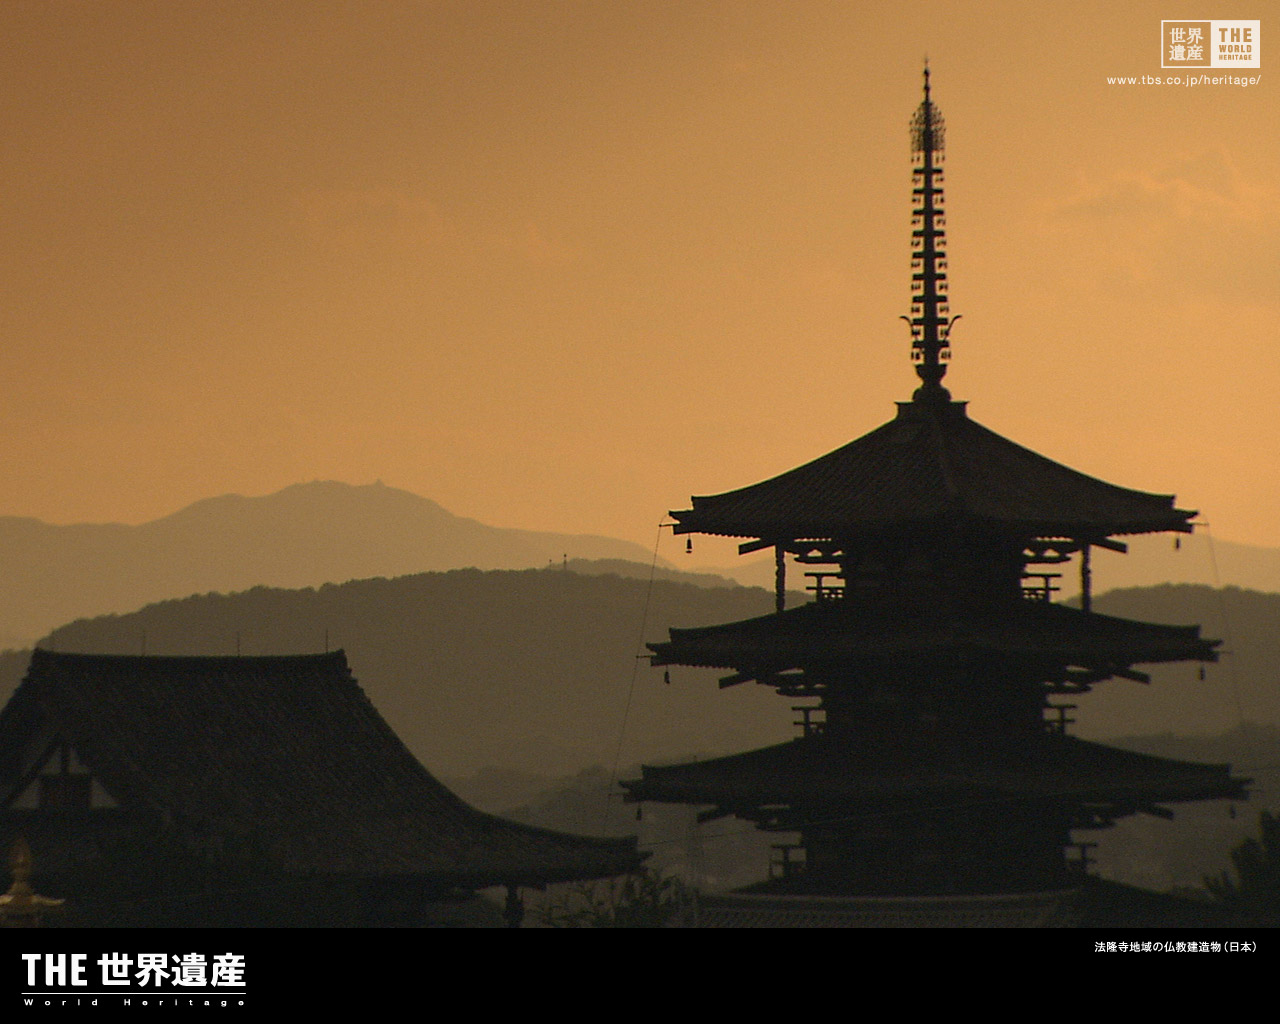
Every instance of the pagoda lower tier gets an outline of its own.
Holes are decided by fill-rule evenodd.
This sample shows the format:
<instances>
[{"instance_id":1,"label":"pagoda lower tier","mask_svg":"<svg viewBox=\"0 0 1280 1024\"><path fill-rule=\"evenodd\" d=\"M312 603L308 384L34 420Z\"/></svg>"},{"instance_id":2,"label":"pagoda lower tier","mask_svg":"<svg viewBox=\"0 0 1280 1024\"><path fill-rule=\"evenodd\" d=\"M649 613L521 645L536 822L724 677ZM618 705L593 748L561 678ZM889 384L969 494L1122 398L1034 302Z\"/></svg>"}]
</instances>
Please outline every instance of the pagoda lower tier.
<instances>
[{"instance_id":1,"label":"pagoda lower tier","mask_svg":"<svg viewBox=\"0 0 1280 1024\"><path fill-rule=\"evenodd\" d=\"M1082 692L1110 676L1146 681L1133 665L1190 660L1215 661L1218 641L1203 639L1197 626L1171 626L1124 620L1035 599L958 599L936 585L885 587L867 595L849 594L738 623L671 631L669 642L650 644L655 664L729 668L722 687L754 680L789 696L819 699L803 709L805 736L790 743L709 761L643 769L643 778L625 783L629 799L705 806L704 819L736 814L770 831L801 835L767 891L838 896L973 894L1051 889L1079 879L1068 857L1073 829L1100 828L1140 811L1167 816L1163 803L1245 797L1245 781L1232 778L1228 766L1182 763L1118 750L1066 736L1066 707L1048 704L1048 694ZM1046 722L1045 706L1062 716Z\"/></svg>"},{"instance_id":2,"label":"pagoda lower tier","mask_svg":"<svg viewBox=\"0 0 1280 1024\"><path fill-rule=\"evenodd\" d=\"M920 737L862 748L839 732L816 733L784 744L717 759L666 767L646 766L641 779L624 782L628 802L653 801L705 806L702 821L734 814L770 831L800 834L796 861L787 861L785 873L756 888L764 891L834 895L928 895L1031 891L1069 885L1080 876L1067 855L1073 829L1102 828L1138 811L1169 817L1162 804L1209 799L1244 799L1248 781L1231 777L1229 766L1187 763L1120 750L1052 732L995 742L933 741Z\"/></svg>"}]
</instances>

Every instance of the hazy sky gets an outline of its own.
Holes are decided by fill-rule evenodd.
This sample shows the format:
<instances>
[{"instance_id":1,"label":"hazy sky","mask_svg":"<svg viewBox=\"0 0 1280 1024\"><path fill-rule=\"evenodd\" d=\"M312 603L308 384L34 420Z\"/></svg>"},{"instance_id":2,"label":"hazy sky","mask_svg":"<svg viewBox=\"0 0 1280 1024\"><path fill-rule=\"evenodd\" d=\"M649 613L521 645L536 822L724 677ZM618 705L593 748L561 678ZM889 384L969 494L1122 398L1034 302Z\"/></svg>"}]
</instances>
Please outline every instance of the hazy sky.
<instances>
[{"instance_id":1,"label":"hazy sky","mask_svg":"<svg viewBox=\"0 0 1280 1024\"><path fill-rule=\"evenodd\" d=\"M216 493L262 494L312 478L398 485L494 525L612 534L650 545L662 513L700 495L749 484L817 456L887 420L916 384L908 359L910 160L907 131L926 51L948 130L947 192L955 359L947 384L981 423L1072 467L1202 509L1216 537L1280 547L1280 204L1276 42L1254 88L1107 85L1107 75L1161 75L1159 21L1188 13L1176 4L642 0L3 2L0 6L0 333L1 512L58 521L144 521ZM1280 39L1272 5L1196 1L1195 17L1262 17L1265 38Z\"/></svg>"}]
</instances>

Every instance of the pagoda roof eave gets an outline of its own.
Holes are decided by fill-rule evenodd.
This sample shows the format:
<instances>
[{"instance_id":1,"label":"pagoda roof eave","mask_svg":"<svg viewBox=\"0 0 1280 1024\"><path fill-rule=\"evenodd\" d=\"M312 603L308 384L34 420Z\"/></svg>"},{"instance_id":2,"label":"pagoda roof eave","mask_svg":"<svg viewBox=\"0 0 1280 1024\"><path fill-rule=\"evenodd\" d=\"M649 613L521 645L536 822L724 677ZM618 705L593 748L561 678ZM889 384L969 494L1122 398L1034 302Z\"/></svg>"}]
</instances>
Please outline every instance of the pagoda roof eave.
<instances>
[{"instance_id":1,"label":"pagoda roof eave","mask_svg":"<svg viewBox=\"0 0 1280 1024\"><path fill-rule=\"evenodd\" d=\"M670 766L643 766L641 779L622 781L627 800L699 804L744 811L770 805L834 804L880 806L902 800L914 806L921 797L940 799L1057 799L1108 802L1134 807L1211 799L1244 799L1249 780L1231 777L1229 765L1184 762L1117 749L1071 737L1046 734L1031 742L1003 746L974 744L960 749L895 750L892 760L834 746L819 735L727 757Z\"/></svg>"},{"instance_id":2,"label":"pagoda roof eave","mask_svg":"<svg viewBox=\"0 0 1280 1024\"><path fill-rule=\"evenodd\" d=\"M721 625L670 630L670 641L647 645L654 654L652 664L733 669L767 665L773 672L819 664L891 661L968 651L1050 662L1120 666L1190 660L1216 661L1218 641L1201 638L1198 626L1174 626L1139 622L1044 602L1023 601L985 609L960 602L848 601L806 604L783 612Z\"/></svg>"},{"instance_id":3,"label":"pagoda roof eave","mask_svg":"<svg viewBox=\"0 0 1280 1024\"><path fill-rule=\"evenodd\" d=\"M897 418L811 462L754 485L719 494L695 496L690 509L670 511L678 532L784 541L802 538L851 538L931 530L960 523L991 532L1040 537L1084 538L1159 532L1188 532L1195 512L1174 508L1175 497L1123 488L1084 474L1021 446L968 418L964 402L900 402Z\"/></svg>"},{"instance_id":4,"label":"pagoda roof eave","mask_svg":"<svg viewBox=\"0 0 1280 1024\"><path fill-rule=\"evenodd\" d=\"M672 529L674 534L694 534L760 540L773 544L800 541L824 542L834 540L852 540L861 537L884 537L936 533L941 528L963 525L977 532L1026 538L1079 541L1100 540L1108 537L1142 535L1156 533L1194 533L1194 526L1189 521L1199 514L1198 510L1173 509L1174 516L1115 524L1099 529L1095 525L1057 520L1004 520L948 513L912 518L903 517L849 522L744 521L737 523L718 522L714 527L699 524L696 509L668 511L668 516L676 521ZM695 504L701 499L695 495L692 500Z\"/></svg>"}]
</instances>

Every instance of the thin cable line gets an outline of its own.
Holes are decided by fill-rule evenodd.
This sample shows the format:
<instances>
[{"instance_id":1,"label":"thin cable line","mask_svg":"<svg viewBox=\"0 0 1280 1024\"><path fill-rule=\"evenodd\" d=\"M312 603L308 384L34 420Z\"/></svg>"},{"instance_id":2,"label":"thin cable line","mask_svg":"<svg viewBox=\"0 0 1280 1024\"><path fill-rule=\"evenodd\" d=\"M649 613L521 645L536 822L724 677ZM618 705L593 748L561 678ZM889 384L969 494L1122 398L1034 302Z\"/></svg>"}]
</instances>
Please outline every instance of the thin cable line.
<instances>
[{"instance_id":1,"label":"thin cable line","mask_svg":"<svg viewBox=\"0 0 1280 1024\"><path fill-rule=\"evenodd\" d=\"M627 725L642 654L656 572L656 565L662 533L663 523L660 522L657 529L649 577L641 619L641 624L636 646L629 685L608 785L606 789L602 817L602 826L607 826L608 820L609 803L617 777L618 767L624 742Z\"/></svg>"},{"instance_id":2,"label":"thin cable line","mask_svg":"<svg viewBox=\"0 0 1280 1024\"><path fill-rule=\"evenodd\" d=\"M1244 721L1236 663L1235 648L1217 563L1215 546L1209 523L1204 524L1207 539L1214 579L1214 587L1219 603L1227 646L1228 673L1232 688L1232 693L1237 713L1237 725L1244 726Z\"/></svg>"}]
</instances>

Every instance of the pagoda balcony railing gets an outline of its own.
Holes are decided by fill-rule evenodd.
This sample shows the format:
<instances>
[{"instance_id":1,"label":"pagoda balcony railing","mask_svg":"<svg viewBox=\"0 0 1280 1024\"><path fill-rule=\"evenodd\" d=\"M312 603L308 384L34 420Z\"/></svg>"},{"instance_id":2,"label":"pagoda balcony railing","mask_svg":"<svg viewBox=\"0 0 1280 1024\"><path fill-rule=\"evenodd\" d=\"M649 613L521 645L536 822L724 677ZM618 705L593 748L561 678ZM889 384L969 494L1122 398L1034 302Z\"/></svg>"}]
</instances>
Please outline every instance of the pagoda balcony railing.
<instances>
[{"instance_id":1,"label":"pagoda balcony railing","mask_svg":"<svg viewBox=\"0 0 1280 1024\"><path fill-rule=\"evenodd\" d=\"M1023 598L1027 600L1048 602L1052 600L1053 594L1058 593L1061 589L1055 581L1062 578L1062 573L1025 573L1021 576L1024 581L1031 580L1040 581L1036 583L1024 583L1022 587Z\"/></svg>"},{"instance_id":2,"label":"pagoda balcony railing","mask_svg":"<svg viewBox=\"0 0 1280 1024\"><path fill-rule=\"evenodd\" d=\"M846 595L846 588L843 577L840 573L806 572L805 576L814 580L813 584L806 587L807 591L814 593L816 603L826 603L839 601L844 599ZM840 583L826 583L828 579L840 580Z\"/></svg>"},{"instance_id":3,"label":"pagoda balcony railing","mask_svg":"<svg viewBox=\"0 0 1280 1024\"><path fill-rule=\"evenodd\" d=\"M1076 720L1068 716L1068 712L1077 709L1077 704L1047 704L1043 710L1057 716L1044 719L1043 723L1045 730L1051 734L1067 735L1067 725L1074 724Z\"/></svg>"},{"instance_id":4,"label":"pagoda balcony railing","mask_svg":"<svg viewBox=\"0 0 1280 1024\"><path fill-rule=\"evenodd\" d=\"M804 872L807 864L805 847L801 844L772 844L769 868L769 879L794 877Z\"/></svg>"},{"instance_id":5,"label":"pagoda balcony railing","mask_svg":"<svg viewBox=\"0 0 1280 1024\"><path fill-rule=\"evenodd\" d=\"M1075 852L1074 856L1068 855L1066 862L1068 870L1081 875L1087 875L1089 867L1097 862L1090 851L1097 847L1097 842L1079 842L1070 844L1067 850Z\"/></svg>"},{"instance_id":6,"label":"pagoda balcony railing","mask_svg":"<svg viewBox=\"0 0 1280 1024\"><path fill-rule=\"evenodd\" d=\"M791 710L800 713L801 719L793 721L792 725L801 728L803 737L820 735L825 731L826 719L826 709L820 706L806 705L792 706Z\"/></svg>"}]
</instances>

